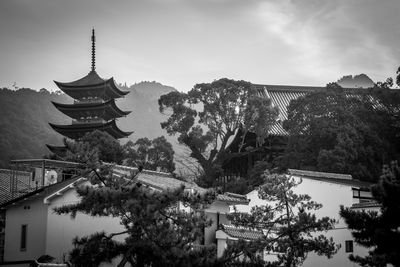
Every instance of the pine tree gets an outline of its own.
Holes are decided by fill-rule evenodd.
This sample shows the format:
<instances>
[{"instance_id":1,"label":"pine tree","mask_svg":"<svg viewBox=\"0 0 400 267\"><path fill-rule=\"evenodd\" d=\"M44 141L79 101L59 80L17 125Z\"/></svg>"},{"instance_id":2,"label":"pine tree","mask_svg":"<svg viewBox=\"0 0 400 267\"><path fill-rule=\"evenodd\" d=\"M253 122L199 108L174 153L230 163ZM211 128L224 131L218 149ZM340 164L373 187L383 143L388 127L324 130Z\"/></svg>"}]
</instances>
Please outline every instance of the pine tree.
<instances>
[{"instance_id":1,"label":"pine tree","mask_svg":"<svg viewBox=\"0 0 400 267\"><path fill-rule=\"evenodd\" d=\"M227 249L223 260L230 261L240 256L244 257L245 266L298 266L302 264L310 251L319 254L330 258L340 247L333 242L332 238L327 238L324 234L317 235L317 232L326 231L334 228L335 220L328 217L318 218L311 212L319 209L323 206L311 200L310 196L303 194L296 194L293 189L301 182L292 177L276 174L265 174L265 184L259 188L258 194L260 198L267 201L266 205L253 207L250 213L235 213L230 216L233 223L238 226L243 226L247 228L263 232L263 237L253 241L243 240L230 244ZM267 262L263 262L260 255L264 250L278 252L278 257L277 261ZM234 261L240 266L243 266L243 259Z\"/></svg>"},{"instance_id":2,"label":"pine tree","mask_svg":"<svg viewBox=\"0 0 400 267\"><path fill-rule=\"evenodd\" d=\"M138 182L134 174L128 176L118 177L113 174L113 165L103 164L99 161L98 148L85 140L70 144L73 149L73 153L67 152L67 156L72 157L81 162L84 167L82 174L89 178L91 185L76 187L77 193L81 199L79 203L60 207L55 210L59 215L69 213L73 218L79 212L95 216L115 217L119 218L124 230L116 233L97 232L89 236L78 237L73 241L74 247L70 255L72 263L76 266L98 266L103 262L109 262L117 256L122 256L118 266L124 266L127 262L134 266L210 266L216 263L215 246L196 246L204 235L204 230L210 223L200 209L211 203L215 196L213 192L200 193L196 192L191 193L182 186L174 190L169 190L160 192L152 190ZM178 208L180 204L190 208L185 211Z\"/></svg>"},{"instance_id":3,"label":"pine tree","mask_svg":"<svg viewBox=\"0 0 400 267\"><path fill-rule=\"evenodd\" d=\"M370 249L369 254L364 257L354 255L350 255L350 260L358 263L363 266L385 266L388 264L395 266L400 266L400 174L400 170L397 161L392 161L390 166L385 164L383 168L383 173L378 183L372 187L372 193L377 202L381 205L380 212L370 211L358 211L347 208L341 207L340 215L344 218L348 226L351 230L356 242L361 245Z\"/></svg>"}]
</instances>

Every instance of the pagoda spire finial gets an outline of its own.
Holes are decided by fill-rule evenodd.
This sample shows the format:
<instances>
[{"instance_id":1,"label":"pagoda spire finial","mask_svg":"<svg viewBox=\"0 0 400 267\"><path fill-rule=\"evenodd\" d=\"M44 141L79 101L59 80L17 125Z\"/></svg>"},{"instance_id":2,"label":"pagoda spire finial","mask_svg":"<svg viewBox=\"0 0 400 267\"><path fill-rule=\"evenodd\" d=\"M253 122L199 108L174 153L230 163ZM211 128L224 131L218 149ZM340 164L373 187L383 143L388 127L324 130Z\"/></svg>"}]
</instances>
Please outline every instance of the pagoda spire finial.
<instances>
[{"instance_id":1,"label":"pagoda spire finial","mask_svg":"<svg viewBox=\"0 0 400 267\"><path fill-rule=\"evenodd\" d=\"M92 31L92 35L91 39L92 43L92 55L91 70L94 71L95 71L95 31L93 27Z\"/></svg>"}]
</instances>

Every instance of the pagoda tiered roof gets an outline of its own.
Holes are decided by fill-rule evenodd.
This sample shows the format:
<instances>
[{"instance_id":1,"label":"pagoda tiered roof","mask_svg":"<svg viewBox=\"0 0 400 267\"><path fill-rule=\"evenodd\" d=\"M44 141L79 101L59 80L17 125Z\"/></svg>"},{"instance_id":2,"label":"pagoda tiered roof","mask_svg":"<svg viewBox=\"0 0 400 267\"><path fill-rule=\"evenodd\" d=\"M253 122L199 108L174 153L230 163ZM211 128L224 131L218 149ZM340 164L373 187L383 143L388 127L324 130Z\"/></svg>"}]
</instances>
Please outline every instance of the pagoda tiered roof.
<instances>
[{"instance_id":1,"label":"pagoda tiered roof","mask_svg":"<svg viewBox=\"0 0 400 267\"><path fill-rule=\"evenodd\" d=\"M115 118L119 118L127 115L131 113L131 111L123 111L118 108L115 103L114 98L106 102L97 102L99 103L88 102L69 104L64 104L52 102L55 107L60 111L72 118L78 120L82 118L91 117L96 117L104 119L106 121L108 121Z\"/></svg>"},{"instance_id":2,"label":"pagoda tiered roof","mask_svg":"<svg viewBox=\"0 0 400 267\"><path fill-rule=\"evenodd\" d=\"M76 140L80 139L86 134L93 131L98 130L106 132L117 139L129 136L133 132L124 132L117 127L115 119L128 115L131 111L123 111L116 106L115 99L123 97L130 92L120 90L117 86L113 78L107 80L100 77L95 70L95 37L93 28L92 33L92 59L91 70L87 75L80 79L70 82L65 83L54 81L59 88L66 94L76 100L71 104L65 104L52 102L57 109L73 119L72 124L68 125L59 125L48 123L54 130L66 137ZM58 154L64 151L64 147L48 145L49 150Z\"/></svg>"},{"instance_id":3,"label":"pagoda tiered roof","mask_svg":"<svg viewBox=\"0 0 400 267\"><path fill-rule=\"evenodd\" d=\"M119 98L129 93L128 91L123 91L118 88L113 78L107 80L103 79L99 76L95 70L91 70L89 74L82 78L72 82L67 83L63 83L56 81L54 81L61 91L75 99L79 99L98 98L102 99L106 101L112 99Z\"/></svg>"},{"instance_id":4,"label":"pagoda tiered roof","mask_svg":"<svg viewBox=\"0 0 400 267\"><path fill-rule=\"evenodd\" d=\"M133 132L125 132L119 129L116 124L115 120L112 120L106 123L80 123L68 125L58 125L50 123L49 124L54 130L63 135L74 140L82 138L85 134L93 131L98 130L106 132L112 136L117 139L122 138L129 136Z\"/></svg>"}]
</instances>

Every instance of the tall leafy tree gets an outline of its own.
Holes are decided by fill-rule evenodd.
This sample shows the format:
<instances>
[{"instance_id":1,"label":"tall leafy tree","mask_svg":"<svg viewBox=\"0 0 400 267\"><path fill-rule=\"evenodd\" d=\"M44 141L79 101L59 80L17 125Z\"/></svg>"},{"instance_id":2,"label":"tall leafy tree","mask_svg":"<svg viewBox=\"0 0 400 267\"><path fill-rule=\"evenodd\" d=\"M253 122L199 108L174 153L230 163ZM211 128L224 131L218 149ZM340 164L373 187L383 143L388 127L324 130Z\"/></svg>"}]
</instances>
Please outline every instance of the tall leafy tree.
<instances>
[{"instance_id":1,"label":"tall leafy tree","mask_svg":"<svg viewBox=\"0 0 400 267\"><path fill-rule=\"evenodd\" d=\"M258 113L251 119L252 125L246 124L246 129L268 129L270 120L271 122L277 115L277 110L263 102L249 101L258 97L258 93L249 82L226 79L222 79L207 83L197 84L188 93L172 92L166 95L161 96L159 100L160 111L169 114L168 120L161 124L162 128L166 130L169 135L178 135L178 141L190 149L190 156L196 160L202 168L204 174L199 182L204 186L211 186L218 175L222 172L221 165L226 155L226 149L229 143L230 138L233 137L237 130L245 124L246 109L250 110L254 103L254 113ZM262 113L262 117L258 115Z\"/></svg>"},{"instance_id":2,"label":"tall leafy tree","mask_svg":"<svg viewBox=\"0 0 400 267\"><path fill-rule=\"evenodd\" d=\"M400 144L396 137L396 129L393 124L393 120L385 107L379 102L377 89L348 93L336 84L330 84L326 90L309 94L292 101L288 108L288 119L284 123L284 127L289 133L289 142L286 152L279 160L281 167L312 169L331 172L350 173L355 178L366 180L373 180L379 175L381 164L390 157L398 157L400 153L400 146L393 146L393 144ZM400 106L400 103L397 103L397 110Z\"/></svg>"},{"instance_id":3,"label":"tall leafy tree","mask_svg":"<svg viewBox=\"0 0 400 267\"><path fill-rule=\"evenodd\" d=\"M198 209L209 204L215 198L214 193L210 192L201 194L188 192L183 186L174 190L169 190L160 192L151 190L136 180L134 175L120 177L112 176L112 165L104 165L99 159L100 148L89 146L90 142L75 142L73 156L82 163L84 175L90 178L91 185L79 187L76 190L81 199L79 203L60 207L55 210L58 214L70 213L73 218L79 212L95 216L110 216L120 218L120 223L123 227L123 231L113 233L99 232L88 236L78 237L74 240L74 248L70 254L72 263L76 266L98 266L103 262L109 262L117 256L122 256L118 266L124 266L129 263L133 266L209 266L215 263L215 247L211 246L196 247L195 244L201 240L204 228L211 224ZM177 208L179 203L191 208L185 211Z\"/></svg>"},{"instance_id":4,"label":"tall leafy tree","mask_svg":"<svg viewBox=\"0 0 400 267\"><path fill-rule=\"evenodd\" d=\"M391 263L394 266L400 266L400 198L400 170L397 161L392 161L391 165L385 165L383 168L383 173L378 183L372 187L372 193L377 202L381 205L380 212L364 210L359 211L348 208L341 207L340 214L345 220L351 230L356 242L361 245L370 249L369 254L363 257L356 255L350 255L350 260L358 263L362 266L386 266Z\"/></svg>"},{"instance_id":5,"label":"tall leafy tree","mask_svg":"<svg viewBox=\"0 0 400 267\"><path fill-rule=\"evenodd\" d=\"M309 252L314 252L319 255L323 255L329 258L336 253L339 247L333 242L332 238L328 238L323 234L318 234L318 232L330 230L334 227L335 220L328 217L317 218L313 211L320 209L323 206L311 200L310 196L303 194L296 194L293 189L302 181L296 181L295 178L284 175L264 173L265 184L259 188L258 194L261 199L266 200L267 204L253 207L250 213L233 213L230 218L234 224L265 233L261 237L252 241L246 240L230 243L224 255L223 260L232 261L235 257L237 263L243 262L243 258L239 260L239 256L244 257L244 262L248 261L248 266L298 266L302 264L307 257ZM278 259L265 262L262 261L260 255L264 250L278 252Z\"/></svg>"},{"instance_id":6,"label":"tall leafy tree","mask_svg":"<svg viewBox=\"0 0 400 267\"><path fill-rule=\"evenodd\" d=\"M155 171L158 170L166 172L173 173L175 169L174 156L174 151L171 144L167 140L163 135L152 140L150 140L147 138L140 138L134 144L131 140L124 145L124 149L126 154L126 163L131 166L141 166L146 169Z\"/></svg>"}]
</instances>

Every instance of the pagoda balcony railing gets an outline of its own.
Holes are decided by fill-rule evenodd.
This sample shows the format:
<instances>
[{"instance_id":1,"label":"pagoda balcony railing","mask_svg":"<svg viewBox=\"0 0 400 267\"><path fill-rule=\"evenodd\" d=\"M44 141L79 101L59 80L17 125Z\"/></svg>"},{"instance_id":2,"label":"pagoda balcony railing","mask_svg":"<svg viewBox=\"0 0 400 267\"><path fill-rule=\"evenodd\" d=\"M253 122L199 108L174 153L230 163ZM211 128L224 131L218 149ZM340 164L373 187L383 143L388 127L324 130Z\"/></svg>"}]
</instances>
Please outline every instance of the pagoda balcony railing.
<instances>
[{"instance_id":1,"label":"pagoda balcony railing","mask_svg":"<svg viewBox=\"0 0 400 267\"><path fill-rule=\"evenodd\" d=\"M73 119L72 124L91 124L106 123L107 121L101 118L84 118L86 119L74 120Z\"/></svg>"},{"instance_id":2,"label":"pagoda balcony railing","mask_svg":"<svg viewBox=\"0 0 400 267\"><path fill-rule=\"evenodd\" d=\"M86 98L76 99L74 100L74 104L78 104L93 103L104 103L104 100L102 98L96 97L88 97L90 98Z\"/></svg>"}]
</instances>

